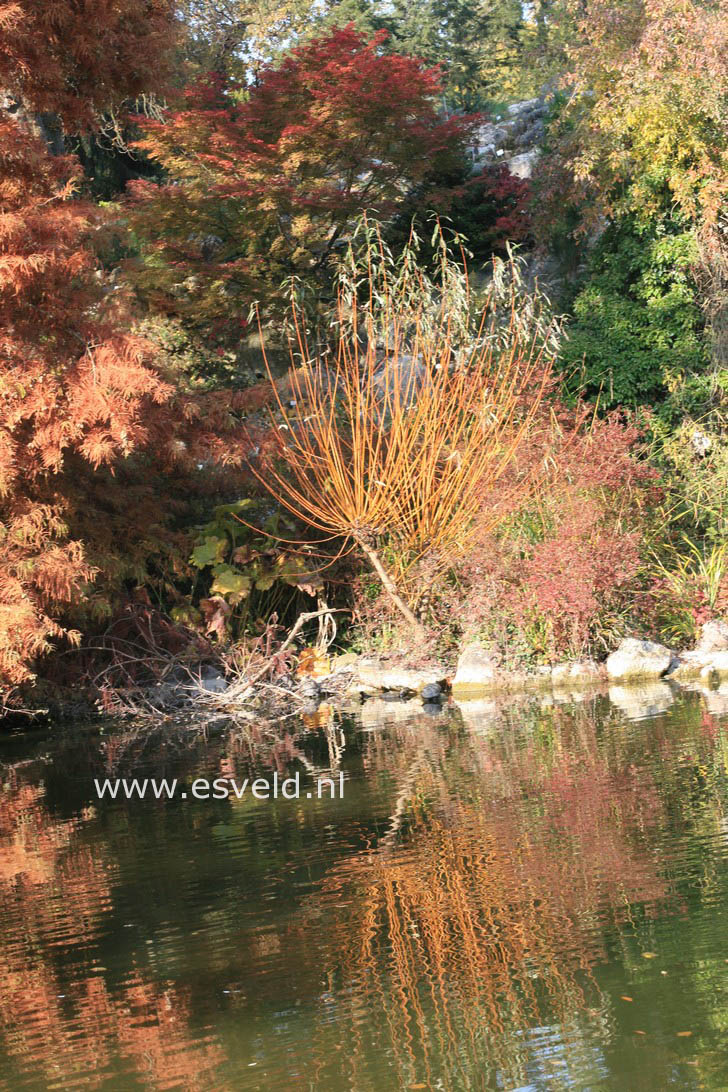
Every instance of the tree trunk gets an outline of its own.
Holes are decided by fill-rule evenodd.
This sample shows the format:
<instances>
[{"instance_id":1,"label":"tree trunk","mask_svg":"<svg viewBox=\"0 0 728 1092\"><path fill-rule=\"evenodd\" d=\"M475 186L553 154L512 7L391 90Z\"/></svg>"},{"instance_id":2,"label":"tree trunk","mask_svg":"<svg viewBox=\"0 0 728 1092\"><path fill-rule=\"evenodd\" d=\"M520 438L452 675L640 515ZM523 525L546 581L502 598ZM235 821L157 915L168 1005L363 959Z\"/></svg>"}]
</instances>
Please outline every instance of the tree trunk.
<instances>
[{"instance_id":1,"label":"tree trunk","mask_svg":"<svg viewBox=\"0 0 728 1092\"><path fill-rule=\"evenodd\" d=\"M399 595L392 579L384 567L375 549L360 539L356 538L357 544L367 558L380 580L382 585L394 604L412 628L418 640L423 640L427 637L424 628L414 613Z\"/></svg>"}]
</instances>

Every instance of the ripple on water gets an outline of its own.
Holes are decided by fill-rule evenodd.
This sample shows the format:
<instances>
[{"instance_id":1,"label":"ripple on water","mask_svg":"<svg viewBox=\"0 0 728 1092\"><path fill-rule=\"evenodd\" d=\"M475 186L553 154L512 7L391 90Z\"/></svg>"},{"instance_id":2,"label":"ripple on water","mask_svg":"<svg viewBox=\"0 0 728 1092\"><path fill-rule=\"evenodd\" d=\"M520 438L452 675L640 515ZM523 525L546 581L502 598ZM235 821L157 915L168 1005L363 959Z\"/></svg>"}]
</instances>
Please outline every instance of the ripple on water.
<instances>
[{"instance_id":1,"label":"ripple on water","mask_svg":"<svg viewBox=\"0 0 728 1092\"><path fill-rule=\"evenodd\" d=\"M728 1018L728 871L726 867L726 728L708 694L678 695L663 682L636 695L623 693L545 706L535 698L427 717L409 709L403 720L388 709L385 721L345 722L333 749L326 727L291 729L277 750L254 745L233 734L164 751L164 776L245 776L307 769L326 773L331 755L339 756L346 776L344 800L98 802L91 798L92 778L109 755L93 737L42 760L5 762L0 812L0 1089L312 1089L360 1092L388 1089L726 1089L728 1073L723 1044ZM130 755L124 774L154 776L156 759L137 757L120 728L115 754ZM66 794L63 762L74 771Z\"/></svg>"}]
</instances>

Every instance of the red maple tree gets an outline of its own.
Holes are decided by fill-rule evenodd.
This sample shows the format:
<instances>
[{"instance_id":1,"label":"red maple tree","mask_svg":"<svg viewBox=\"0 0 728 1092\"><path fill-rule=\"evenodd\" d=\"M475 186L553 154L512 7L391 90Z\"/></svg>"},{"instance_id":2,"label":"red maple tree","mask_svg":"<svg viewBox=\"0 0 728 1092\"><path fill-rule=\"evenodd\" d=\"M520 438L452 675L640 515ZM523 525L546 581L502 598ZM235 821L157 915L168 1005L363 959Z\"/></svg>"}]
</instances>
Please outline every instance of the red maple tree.
<instances>
[{"instance_id":1,"label":"red maple tree","mask_svg":"<svg viewBox=\"0 0 728 1092\"><path fill-rule=\"evenodd\" d=\"M129 186L137 208L137 228L149 242L146 265L137 280L157 306L205 321L233 314L235 302L247 306L255 298L268 303L291 275L310 281L325 272L327 260L357 215L366 208L387 215L436 165L461 156L476 118L439 115L440 73L416 59L382 51L384 32L369 41L350 25L294 49L278 67L265 68L254 86L223 85L218 75L190 88L184 109L171 113L163 122L139 119L145 135L139 147L167 171L167 183L136 181Z\"/></svg>"}]
</instances>

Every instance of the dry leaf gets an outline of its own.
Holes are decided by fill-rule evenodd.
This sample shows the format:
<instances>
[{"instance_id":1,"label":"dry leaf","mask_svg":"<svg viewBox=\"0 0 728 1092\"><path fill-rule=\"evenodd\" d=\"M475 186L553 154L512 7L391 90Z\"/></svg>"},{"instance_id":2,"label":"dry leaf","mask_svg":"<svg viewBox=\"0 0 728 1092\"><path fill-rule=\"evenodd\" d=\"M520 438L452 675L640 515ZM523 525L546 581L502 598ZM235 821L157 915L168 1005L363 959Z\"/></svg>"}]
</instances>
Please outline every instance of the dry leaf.
<instances>
[{"instance_id":1,"label":"dry leaf","mask_svg":"<svg viewBox=\"0 0 728 1092\"><path fill-rule=\"evenodd\" d=\"M297 671L296 673L298 677L309 677L318 678L326 676L330 673L330 666L329 657L322 651L314 647L309 647L302 650L299 656Z\"/></svg>"}]
</instances>

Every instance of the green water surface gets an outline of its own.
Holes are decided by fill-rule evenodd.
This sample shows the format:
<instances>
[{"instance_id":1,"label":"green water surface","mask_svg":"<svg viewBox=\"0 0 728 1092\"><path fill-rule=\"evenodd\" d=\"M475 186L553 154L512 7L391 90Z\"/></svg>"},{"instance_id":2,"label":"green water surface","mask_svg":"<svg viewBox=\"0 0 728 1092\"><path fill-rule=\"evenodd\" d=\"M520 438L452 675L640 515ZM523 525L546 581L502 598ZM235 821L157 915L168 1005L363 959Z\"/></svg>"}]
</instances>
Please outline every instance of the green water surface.
<instances>
[{"instance_id":1,"label":"green water surface","mask_svg":"<svg viewBox=\"0 0 728 1092\"><path fill-rule=\"evenodd\" d=\"M161 1089L386 1091L404 1089L603 1090L728 1089L728 696L716 690L677 695L661 683L651 692L552 703L534 699L472 703L434 715L380 702L349 718L331 711L274 726L218 726L214 733L164 724L1 738L0 754L0 1089ZM298 770L303 791L299 800L146 800L97 800L93 777L176 777L188 788L196 777L290 776ZM344 772L344 799L307 797L315 776Z\"/></svg>"}]
</instances>

